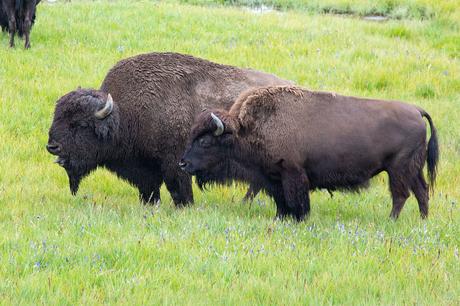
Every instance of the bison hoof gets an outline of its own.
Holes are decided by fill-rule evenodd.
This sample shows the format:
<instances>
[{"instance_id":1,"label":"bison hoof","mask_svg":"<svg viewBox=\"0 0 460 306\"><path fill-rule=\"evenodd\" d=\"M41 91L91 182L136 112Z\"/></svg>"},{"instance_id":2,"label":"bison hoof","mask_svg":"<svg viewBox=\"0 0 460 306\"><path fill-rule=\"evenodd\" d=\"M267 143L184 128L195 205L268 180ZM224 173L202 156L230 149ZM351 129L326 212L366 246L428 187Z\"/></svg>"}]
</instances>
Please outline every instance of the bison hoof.
<instances>
[{"instance_id":1,"label":"bison hoof","mask_svg":"<svg viewBox=\"0 0 460 306\"><path fill-rule=\"evenodd\" d=\"M176 208L185 208L190 206L193 205L193 202L178 202L180 203L175 203Z\"/></svg>"}]
</instances>

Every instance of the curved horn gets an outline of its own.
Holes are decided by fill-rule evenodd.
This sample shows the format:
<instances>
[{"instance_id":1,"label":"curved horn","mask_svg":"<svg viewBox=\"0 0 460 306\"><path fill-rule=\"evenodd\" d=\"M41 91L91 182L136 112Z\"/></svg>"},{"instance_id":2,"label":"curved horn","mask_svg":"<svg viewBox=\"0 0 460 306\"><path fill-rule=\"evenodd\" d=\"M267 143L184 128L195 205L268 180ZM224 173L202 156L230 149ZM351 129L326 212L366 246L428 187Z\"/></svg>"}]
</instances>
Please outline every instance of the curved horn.
<instances>
[{"instance_id":1,"label":"curved horn","mask_svg":"<svg viewBox=\"0 0 460 306\"><path fill-rule=\"evenodd\" d=\"M212 116L213 121L216 125L217 127L214 133L214 136L219 136L223 134L224 130L224 126L221 120L213 113L211 113L211 118Z\"/></svg>"},{"instance_id":2,"label":"curved horn","mask_svg":"<svg viewBox=\"0 0 460 306\"><path fill-rule=\"evenodd\" d=\"M113 100L110 94L108 94L106 102L104 106L101 110L95 112L95 117L99 119L103 119L110 115L113 109Z\"/></svg>"}]
</instances>

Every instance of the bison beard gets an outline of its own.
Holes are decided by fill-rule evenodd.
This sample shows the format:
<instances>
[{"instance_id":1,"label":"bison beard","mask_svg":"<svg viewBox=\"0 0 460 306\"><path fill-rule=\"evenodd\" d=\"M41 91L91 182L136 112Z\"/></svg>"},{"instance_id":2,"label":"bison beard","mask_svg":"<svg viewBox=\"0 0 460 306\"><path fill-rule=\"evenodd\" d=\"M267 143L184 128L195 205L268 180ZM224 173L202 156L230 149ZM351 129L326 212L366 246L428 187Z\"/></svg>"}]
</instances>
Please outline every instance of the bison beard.
<instances>
[{"instance_id":1,"label":"bison beard","mask_svg":"<svg viewBox=\"0 0 460 306\"><path fill-rule=\"evenodd\" d=\"M426 160L431 189L434 184L439 153L436 129L429 114L418 107L402 103L346 97L334 94L308 91L295 87L278 86L251 90L241 95L229 111L218 110L201 114L196 118L181 164L182 169L195 176L201 185L212 182L220 183L235 180L247 182L254 186L259 186L275 199L278 217L292 216L298 221L303 220L310 210L309 191L317 189L356 191L367 186L372 177L383 171L388 173L393 206L390 216L396 219L409 195L409 190L413 192L418 201L421 218L428 216L428 187L423 176L423 168ZM432 132L427 145L425 124L423 117L427 119Z\"/></svg>"},{"instance_id":2,"label":"bison beard","mask_svg":"<svg viewBox=\"0 0 460 306\"><path fill-rule=\"evenodd\" d=\"M232 183L233 180L231 178L235 177L234 171L238 166L238 173L246 172L244 168L240 165L237 165L230 160L223 160L212 169L206 170L199 170L195 172L189 173L195 175L197 184L201 190L206 189L208 185L216 183L224 185L228 185ZM245 176L246 177L250 176L252 172L248 171ZM252 182L253 180L249 180Z\"/></svg>"},{"instance_id":3,"label":"bison beard","mask_svg":"<svg viewBox=\"0 0 460 306\"><path fill-rule=\"evenodd\" d=\"M90 171L79 171L75 169L77 168L73 168L69 169L66 169L67 174L69 179L69 184L70 190L72 195L76 195L78 191L80 183L83 177L87 175Z\"/></svg>"},{"instance_id":4,"label":"bison beard","mask_svg":"<svg viewBox=\"0 0 460 306\"><path fill-rule=\"evenodd\" d=\"M78 191L81 180L98 167L94 163L94 165L85 164L80 162L70 161L66 161L63 166L68 176L69 182L69 187L72 195L76 195Z\"/></svg>"}]
</instances>

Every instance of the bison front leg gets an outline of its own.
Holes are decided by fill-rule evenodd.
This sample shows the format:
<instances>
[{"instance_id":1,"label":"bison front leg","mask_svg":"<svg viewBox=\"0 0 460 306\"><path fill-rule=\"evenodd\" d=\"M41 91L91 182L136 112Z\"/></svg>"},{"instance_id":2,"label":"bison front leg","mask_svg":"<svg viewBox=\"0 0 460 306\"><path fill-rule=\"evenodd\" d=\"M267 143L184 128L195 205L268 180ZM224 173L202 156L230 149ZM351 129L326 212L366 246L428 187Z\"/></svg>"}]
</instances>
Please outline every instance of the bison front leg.
<instances>
[{"instance_id":1,"label":"bison front leg","mask_svg":"<svg viewBox=\"0 0 460 306\"><path fill-rule=\"evenodd\" d=\"M289 214L293 216L297 221L302 221L309 212L310 211L309 188L309 183L307 175L303 169L295 166L289 166L283 164L283 168L281 172L282 185L286 204L289 210Z\"/></svg>"},{"instance_id":2,"label":"bison front leg","mask_svg":"<svg viewBox=\"0 0 460 306\"><path fill-rule=\"evenodd\" d=\"M290 215L290 211L287 206L282 186L280 186L279 190L276 190L272 195L275 201L277 207L276 218L282 220L286 218L286 216Z\"/></svg>"},{"instance_id":3,"label":"bison front leg","mask_svg":"<svg viewBox=\"0 0 460 306\"><path fill-rule=\"evenodd\" d=\"M138 183L137 186L138 187L140 200L145 204L156 204L160 202L160 188L162 183L162 179L160 174L154 173L149 176L145 176L143 181Z\"/></svg>"},{"instance_id":4,"label":"bison front leg","mask_svg":"<svg viewBox=\"0 0 460 306\"><path fill-rule=\"evenodd\" d=\"M284 195L283 188L281 183L273 183L266 187L265 191L266 191L269 196L273 197L274 200L277 208L276 215L275 219L281 219L281 220L285 219L286 216L289 215L289 210L286 205L286 201Z\"/></svg>"},{"instance_id":5,"label":"bison front leg","mask_svg":"<svg viewBox=\"0 0 460 306\"><path fill-rule=\"evenodd\" d=\"M115 164L107 165L108 169L115 172L119 177L126 180L138 189L140 200L145 204L154 204L160 201L160 188L163 181L160 169L158 167L135 162L128 162L130 161L119 164Z\"/></svg>"}]
</instances>

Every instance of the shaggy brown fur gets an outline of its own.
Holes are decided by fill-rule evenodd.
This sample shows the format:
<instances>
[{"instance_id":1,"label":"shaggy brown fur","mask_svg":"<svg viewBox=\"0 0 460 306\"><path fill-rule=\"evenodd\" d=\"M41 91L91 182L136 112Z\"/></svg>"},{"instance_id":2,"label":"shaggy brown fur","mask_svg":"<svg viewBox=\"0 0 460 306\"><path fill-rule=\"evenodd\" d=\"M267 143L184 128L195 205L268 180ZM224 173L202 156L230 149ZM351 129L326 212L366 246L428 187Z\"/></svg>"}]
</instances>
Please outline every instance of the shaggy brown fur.
<instances>
[{"instance_id":1,"label":"shaggy brown fur","mask_svg":"<svg viewBox=\"0 0 460 306\"><path fill-rule=\"evenodd\" d=\"M276 200L278 216L290 215L301 221L310 210L309 191L319 188L334 190L340 189L355 190L366 186L372 177L383 171L388 172L393 202L392 218L397 218L411 190L416 196L422 218L428 215L428 189L423 176L423 166L427 158L431 186L435 180L438 149L436 130L429 115L418 107L400 102L365 99L343 96L332 93L310 91L292 86L277 86L250 90L239 97L229 111L221 110L214 111L225 127L222 135L214 136L217 124L212 118L210 112L203 113L196 120L192 129L188 147L183 157L182 168L195 176L200 184L241 180L262 187ZM425 122L422 117L426 117L430 123L431 135L427 150Z\"/></svg>"},{"instance_id":2,"label":"shaggy brown fur","mask_svg":"<svg viewBox=\"0 0 460 306\"><path fill-rule=\"evenodd\" d=\"M179 169L178 162L183 151L194 117L205 108L229 108L240 93L251 87L274 84L290 84L272 75L252 70L217 64L190 56L173 53L149 53L122 60L111 69L104 80L100 90L86 89L78 89L60 98L56 106L54 118L49 134L48 150L59 157L57 162L67 170L71 192L75 194L83 177L99 166L106 167L138 188L143 201L147 202L160 200L160 186L164 181L176 204L183 205L193 201L190 176ZM108 92L113 97L114 105L112 112L107 118L97 119L94 113L105 105Z\"/></svg>"}]
</instances>

